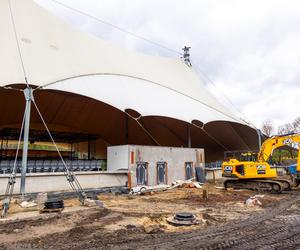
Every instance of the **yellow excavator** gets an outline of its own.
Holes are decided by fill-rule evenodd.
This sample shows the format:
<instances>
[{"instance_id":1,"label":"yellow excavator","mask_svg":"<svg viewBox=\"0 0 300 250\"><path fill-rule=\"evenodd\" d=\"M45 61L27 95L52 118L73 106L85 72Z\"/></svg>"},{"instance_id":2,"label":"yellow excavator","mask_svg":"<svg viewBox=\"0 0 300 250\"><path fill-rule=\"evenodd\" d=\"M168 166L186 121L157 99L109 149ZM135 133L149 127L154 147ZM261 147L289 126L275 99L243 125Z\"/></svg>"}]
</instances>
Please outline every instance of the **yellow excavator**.
<instances>
[{"instance_id":1,"label":"yellow excavator","mask_svg":"<svg viewBox=\"0 0 300 250\"><path fill-rule=\"evenodd\" d=\"M274 150L281 147L287 146L294 147L298 144L298 157L296 171L292 177L293 181L299 186L300 180L300 134L286 134L288 135L273 136L264 141L258 154L250 152L243 152L239 154L232 154L230 158L222 163L222 176L227 178L224 182L225 189L229 188L238 189L250 189L266 191L270 191L274 193L279 193L284 190L290 190L292 184L289 180L278 178L276 168L270 165L270 160Z\"/></svg>"}]
</instances>

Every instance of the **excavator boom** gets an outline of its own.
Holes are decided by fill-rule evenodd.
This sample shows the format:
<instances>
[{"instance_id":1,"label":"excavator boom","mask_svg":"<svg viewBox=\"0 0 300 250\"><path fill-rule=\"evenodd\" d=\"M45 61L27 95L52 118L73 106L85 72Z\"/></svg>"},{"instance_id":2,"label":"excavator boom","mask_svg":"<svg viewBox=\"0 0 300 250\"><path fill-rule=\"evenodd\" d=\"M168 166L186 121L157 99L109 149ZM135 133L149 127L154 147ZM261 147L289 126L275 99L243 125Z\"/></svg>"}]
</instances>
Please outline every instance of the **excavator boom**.
<instances>
[{"instance_id":1,"label":"excavator boom","mask_svg":"<svg viewBox=\"0 0 300 250\"><path fill-rule=\"evenodd\" d=\"M274 136L266 140L262 145L260 150L258 154L258 161L263 162L267 162L269 158L273 153L273 151L277 148L284 146L293 146L300 143L300 134L290 134L286 135ZM298 163L299 161L299 156L298 158Z\"/></svg>"}]
</instances>

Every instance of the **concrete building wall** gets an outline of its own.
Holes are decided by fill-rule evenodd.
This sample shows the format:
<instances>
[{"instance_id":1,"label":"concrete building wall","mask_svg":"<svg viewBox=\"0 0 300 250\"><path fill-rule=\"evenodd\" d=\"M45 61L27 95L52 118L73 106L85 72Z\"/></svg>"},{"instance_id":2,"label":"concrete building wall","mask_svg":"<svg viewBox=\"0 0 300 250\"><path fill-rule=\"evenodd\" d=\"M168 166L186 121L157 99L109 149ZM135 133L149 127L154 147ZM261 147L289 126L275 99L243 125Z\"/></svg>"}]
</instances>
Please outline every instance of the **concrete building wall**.
<instances>
[{"instance_id":1,"label":"concrete building wall","mask_svg":"<svg viewBox=\"0 0 300 250\"><path fill-rule=\"evenodd\" d=\"M141 162L147 163L147 185L158 185L157 175L158 177L157 168L157 163L162 162L166 162L166 184L170 184L176 180L186 180L186 173L185 166L186 162L192 162L193 176L195 176L195 166L204 167L204 149L196 148L186 148L168 147L150 146L128 145L123 146L118 146L108 147L108 170L128 169L130 179L128 181L131 186L137 186L137 164Z\"/></svg>"},{"instance_id":2,"label":"concrete building wall","mask_svg":"<svg viewBox=\"0 0 300 250\"><path fill-rule=\"evenodd\" d=\"M207 169L205 170L206 180L214 180L221 179L222 177L222 170L220 169Z\"/></svg>"},{"instance_id":3,"label":"concrete building wall","mask_svg":"<svg viewBox=\"0 0 300 250\"><path fill-rule=\"evenodd\" d=\"M129 166L129 164L128 166L130 160L129 157L130 157L129 152L129 145L120 145L122 146L118 146L108 147L107 152L107 170L110 171L122 170L123 169L128 170Z\"/></svg>"},{"instance_id":4,"label":"concrete building wall","mask_svg":"<svg viewBox=\"0 0 300 250\"><path fill-rule=\"evenodd\" d=\"M29 193L42 192L65 191L70 191L72 190L63 173L33 173L27 175L26 180L26 192ZM109 171L107 172L84 172L76 173L76 177L77 177L83 189L89 189L107 187L113 187L126 186L128 178L127 175L127 171L125 172L118 171L118 172ZM9 175L0 175L0 195L4 195L8 180ZM20 189L20 175L17 175L16 179L16 183L14 187L14 193L19 193Z\"/></svg>"}]
</instances>

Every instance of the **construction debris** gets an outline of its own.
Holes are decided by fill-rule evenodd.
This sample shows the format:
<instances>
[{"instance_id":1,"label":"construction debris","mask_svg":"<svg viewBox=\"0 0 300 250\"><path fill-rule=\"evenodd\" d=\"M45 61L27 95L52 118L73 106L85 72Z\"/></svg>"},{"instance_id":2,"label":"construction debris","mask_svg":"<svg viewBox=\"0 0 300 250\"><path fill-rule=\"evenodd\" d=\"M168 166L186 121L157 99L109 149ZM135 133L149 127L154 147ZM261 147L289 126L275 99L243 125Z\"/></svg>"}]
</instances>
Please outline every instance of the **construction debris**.
<instances>
[{"instance_id":1,"label":"construction debris","mask_svg":"<svg viewBox=\"0 0 300 250\"><path fill-rule=\"evenodd\" d=\"M48 199L48 194L46 193L38 193L36 199L37 205L39 206L43 206L44 204Z\"/></svg>"},{"instance_id":2,"label":"construction debris","mask_svg":"<svg viewBox=\"0 0 300 250\"><path fill-rule=\"evenodd\" d=\"M28 208L37 206L38 204L33 201L22 201L20 204L21 207L24 208Z\"/></svg>"},{"instance_id":3,"label":"construction debris","mask_svg":"<svg viewBox=\"0 0 300 250\"><path fill-rule=\"evenodd\" d=\"M99 201L101 200L96 200L87 198L86 200L85 198L84 205L88 207L93 207L97 206L101 208L105 207L104 206L103 202Z\"/></svg>"},{"instance_id":4,"label":"construction debris","mask_svg":"<svg viewBox=\"0 0 300 250\"><path fill-rule=\"evenodd\" d=\"M195 188L197 188L202 189L202 185L198 182L194 182L191 184L193 184Z\"/></svg>"},{"instance_id":5,"label":"construction debris","mask_svg":"<svg viewBox=\"0 0 300 250\"><path fill-rule=\"evenodd\" d=\"M250 198L245 201L245 204L248 206L261 206L262 204L258 199L258 198L262 198L265 196L263 195L254 195L256 196L251 196Z\"/></svg>"},{"instance_id":6,"label":"construction debris","mask_svg":"<svg viewBox=\"0 0 300 250\"><path fill-rule=\"evenodd\" d=\"M169 188L172 189L178 187L196 188L202 188L203 183L198 183L200 182L192 181L196 178L191 178L191 179L183 181L184 180L177 180L174 182L173 182L171 187Z\"/></svg>"},{"instance_id":7,"label":"construction debris","mask_svg":"<svg viewBox=\"0 0 300 250\"><path fill-rule=\"evenodd\" d=\"M138 194L142 194L154 192L163 191L167 190L171 187L168 185L158 185L156 186L137 186L132 188L129 194L134 194L134 195Z\"/></svg>"},{"instance_id":8,"label":"construction debris","mask_svg":"<svg viewBox=\"0 0 300 250\"><path fill-rule=\"evenodd\" d=\"M64 208L56 208L50 209L44 208L42 209L38 212L43 213L61 213L62 212Z\"/></svg>"},{"instance_id":9,"label":"construction debris","mask_svg":"<svg viewBox=\"0 0 300 250\"><path fill-rule=\"evenodd\" d=\"M60 213L64 208L64 201L60 199L50 199L52 200L47 200L44 204L44 209L43 207L40 211L40 213L49 212L58 212Z\"/></svg>"},{"instance_id":10,"label":"construction debris","mask_svg":"<svg viewBox=\"0 0 300 250\"><path fill-rule=\"evenodd\" d=\"M192 178L192 179L184 181L180 180L176 180L176 181L172 183L172 186L166 185L147 186L137 186L132 188L129 194L137 195L140 194L152 193L169 190L180 187L193 188L197 188L202 189L202 187L203 183L195 182L197 181L191 181L196 178Z\"/></svg>"}]
</instances>

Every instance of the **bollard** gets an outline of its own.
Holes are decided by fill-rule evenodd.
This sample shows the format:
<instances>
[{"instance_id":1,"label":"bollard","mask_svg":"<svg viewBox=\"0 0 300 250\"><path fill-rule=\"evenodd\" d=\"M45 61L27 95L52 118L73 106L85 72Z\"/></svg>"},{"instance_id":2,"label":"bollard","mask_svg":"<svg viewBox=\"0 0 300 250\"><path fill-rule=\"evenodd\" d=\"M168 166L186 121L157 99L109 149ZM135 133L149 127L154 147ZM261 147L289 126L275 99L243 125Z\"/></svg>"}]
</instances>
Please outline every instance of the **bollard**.
<instances>
[{"instance_id":1,"label":"bollard","mask_svg":"<svg viewBox=\"0 0 300 250\"><path fill-rule=\"evenodd\" d=\"M208 199L208 193L207 189L203 189L202 196L203 199L206 200Z\"/></svg>"}]
</instances>

